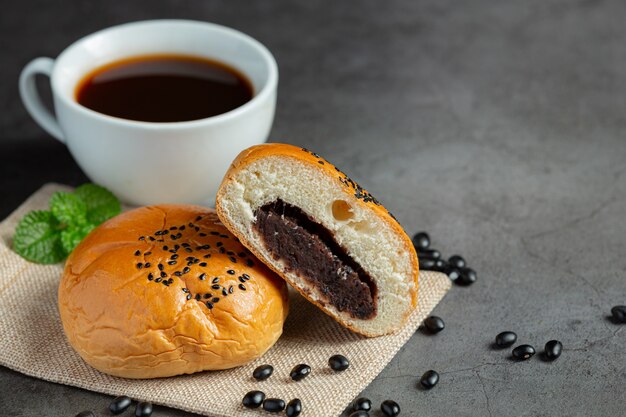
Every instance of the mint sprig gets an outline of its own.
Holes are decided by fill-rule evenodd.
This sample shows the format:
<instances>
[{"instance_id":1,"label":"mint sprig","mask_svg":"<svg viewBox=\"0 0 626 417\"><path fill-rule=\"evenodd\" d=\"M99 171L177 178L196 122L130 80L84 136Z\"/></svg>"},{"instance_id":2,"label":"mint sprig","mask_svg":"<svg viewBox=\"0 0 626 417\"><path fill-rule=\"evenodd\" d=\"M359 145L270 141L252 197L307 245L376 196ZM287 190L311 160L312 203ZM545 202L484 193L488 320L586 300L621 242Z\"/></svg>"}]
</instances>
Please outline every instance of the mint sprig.
<instances>
[{"instance_id":1,"label":"mint sprig","mask_svg":"<svg viewBox=\"0 0 626 417\"><path fill-rule=\"evenodd\" d=\"M44 264L51 264L60 262L67 257L80 242L98 225L121 212L121 205L118 199L108 190L94 184L83 184L72 193L66 192L55 192L50 199L49 203L50 211L38 210L29 212L19 222L13 238L13 249L22 257L32 262Z\"/></svg>"}]
</instances>

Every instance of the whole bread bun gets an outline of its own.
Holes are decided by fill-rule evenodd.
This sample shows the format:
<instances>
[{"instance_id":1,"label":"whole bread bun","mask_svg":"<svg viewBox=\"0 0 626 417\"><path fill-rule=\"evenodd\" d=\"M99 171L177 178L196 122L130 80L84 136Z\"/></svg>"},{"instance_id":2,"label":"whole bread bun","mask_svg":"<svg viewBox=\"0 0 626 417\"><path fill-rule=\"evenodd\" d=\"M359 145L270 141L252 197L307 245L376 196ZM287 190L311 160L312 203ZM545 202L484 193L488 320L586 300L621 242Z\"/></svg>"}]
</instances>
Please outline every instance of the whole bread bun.
<instances>
[{"instance_id":1,"label":"whole bread bun","mask_svg":"<svg viewBox=\"0 0 626 417\"><path fill-rule=\"evenodd\" d=\"M88 364L105 373L125 378L153 378L236 367L259 357L275 343L281 334L288 311L286 284L250 253L220 222L213 210L191 205L161 205L135 209L124 213L104 223L90 233L75 249L67 261L58 292L58 304L65 333L71 345Z\"/></svg>"},{"instance_id":2,"label":"whole bread bun","mask_svg":"<svg viewBox=\"0 0 626 417\"><path fill-rule=\"evenodd\" d=\"M318 155L305 149L285 144L265 144L252 147L242 152L232 164L221 185L217 195L216 206L219 217L229 230L260 259L281 276L305 297L346 327L366 336L377 336L392 332L400 328L416 306L419 270L417 256L411 241L396 220L376 199L337 168Z\"/></svg>"}]
</instances>

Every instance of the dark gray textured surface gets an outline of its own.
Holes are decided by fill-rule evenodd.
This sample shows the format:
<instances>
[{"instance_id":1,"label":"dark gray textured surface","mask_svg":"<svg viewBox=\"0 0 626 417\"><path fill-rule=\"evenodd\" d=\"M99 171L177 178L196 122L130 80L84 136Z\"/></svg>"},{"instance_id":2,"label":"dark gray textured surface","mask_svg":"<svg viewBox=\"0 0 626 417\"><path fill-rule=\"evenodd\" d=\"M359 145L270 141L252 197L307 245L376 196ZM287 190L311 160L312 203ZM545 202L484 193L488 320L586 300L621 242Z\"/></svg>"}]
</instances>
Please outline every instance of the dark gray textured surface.
<instances>
[{"instance_id":1,"label":"dark gray textured surface","mask_svg":"<svg viewBox=\"0 0 626 417\"><path fill-rule=\"evenodd\" d=\"M64 147L45 135L26 114L17 96L17 79L20 68L36 55L56 56L71 40L115 23L148 18L175 17L203 19L239 28L264 42L276 55L281 72L278 113L271 139L301 144L328 157L383 201L409 231L429 229L435 245L447 254L462 253L479 272L479 281L470 288L454 288L435 311L446 321L446 330L434 337L417 333L365 392L377 405L386 398L396 399L407 416L626 416L626 329L605 319L612 305L626 303L626 3L620 0L547 1L366 1L352 2L142 1L132 2L76 1L64 3L40 1L3 2L0 17L1 60L0 71L0 214L2 218L47 180L75 184L85 180ZM70 416L87 407L104 416L109 397L28 378L0 367L0 403L3 416ZM553 337L564 342L564 355L553 364L536 358L524 363L510 362L506 352L488 348L497 332L507 329L517 331L520 341L540 348ZM430 368L441 373L440 385L427 392L416 389L417 377ZM181 412L159 408L155 416L184 416Z\"/></svg>"}]
</instances>

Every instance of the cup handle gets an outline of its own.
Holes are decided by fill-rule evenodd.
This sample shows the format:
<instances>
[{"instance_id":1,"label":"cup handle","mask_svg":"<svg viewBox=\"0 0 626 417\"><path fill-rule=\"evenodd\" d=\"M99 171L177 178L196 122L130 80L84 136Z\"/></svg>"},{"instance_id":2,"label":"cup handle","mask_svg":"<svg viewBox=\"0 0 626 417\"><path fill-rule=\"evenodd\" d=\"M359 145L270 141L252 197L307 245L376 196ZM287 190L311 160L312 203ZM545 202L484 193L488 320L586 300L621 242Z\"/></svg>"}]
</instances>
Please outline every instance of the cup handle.
<instances>
[{"instance_id":1,"label":"cup handle","mask_svg":"<svg viewBox=\"0 0 626 417\"><path fill-rule=\"evenodd\" d=\"M46 57L41 57L33 60L26 65L20 74L19 83L20 96L27 110L37 123L52 136L63 143L65 143L65 139L57 120L48 108L43 104L35 83L35 77L38 73L50 77L54 64L54 60Z\"/></svg>"}]
</instances>

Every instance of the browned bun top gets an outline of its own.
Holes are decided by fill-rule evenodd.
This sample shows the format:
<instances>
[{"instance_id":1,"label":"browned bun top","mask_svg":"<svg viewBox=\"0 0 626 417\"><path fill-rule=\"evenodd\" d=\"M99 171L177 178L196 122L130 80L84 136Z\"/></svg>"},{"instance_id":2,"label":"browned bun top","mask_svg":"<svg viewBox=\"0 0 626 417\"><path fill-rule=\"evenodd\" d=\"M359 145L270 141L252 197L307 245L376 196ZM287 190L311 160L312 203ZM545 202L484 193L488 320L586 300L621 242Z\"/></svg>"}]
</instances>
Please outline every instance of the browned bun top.
<instances>
[{"instance_id":1,"label":"browned bun top","mask_svg":"<svg viewBox=\"0 0 626 417\"><path fill-rule=\"evenodd\" d=\"M59 288L59 308L65 332L71 344L86 361L99 370L113 375L132 378L150 378L239 366L259 357L272 346L281 334L288 309L286 285L251 254L219 221L214 211L197 206L181 205L160 205L131 210L104 223L89 234L72 253L67 262Z\"/></svg>"}]
</instances>

